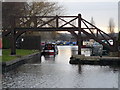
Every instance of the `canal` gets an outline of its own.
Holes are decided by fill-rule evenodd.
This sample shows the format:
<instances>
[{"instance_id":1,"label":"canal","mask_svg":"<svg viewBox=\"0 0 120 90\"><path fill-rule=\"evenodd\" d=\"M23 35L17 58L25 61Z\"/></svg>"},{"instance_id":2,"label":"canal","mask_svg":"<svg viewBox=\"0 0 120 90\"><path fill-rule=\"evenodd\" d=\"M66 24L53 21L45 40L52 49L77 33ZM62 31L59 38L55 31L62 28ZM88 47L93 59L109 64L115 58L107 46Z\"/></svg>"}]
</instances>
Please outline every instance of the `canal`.
<instances>
[{"instance_id":1,"label":"canal","mask_svg":"<svg viewBox=\"0 0 120 90\"><path fill-rule=\"evenodd\" d=\"M72 54L77 54L77 47L75 46L59 46L58 49L59 49L59 53L58 55L54 57L52 56L48 56L44 57L44 56L41 57L41 61L39 60L36 62L28 63L21 66L16 69L3 74L3 77L2 82L3 88L118 88L118 68L107 66L103 66L85 65L73 65L69 64L69 61ZM91 52L87 49L82 49L82 53L84 53L89 56Z\"/></svg>"}]
</instances>

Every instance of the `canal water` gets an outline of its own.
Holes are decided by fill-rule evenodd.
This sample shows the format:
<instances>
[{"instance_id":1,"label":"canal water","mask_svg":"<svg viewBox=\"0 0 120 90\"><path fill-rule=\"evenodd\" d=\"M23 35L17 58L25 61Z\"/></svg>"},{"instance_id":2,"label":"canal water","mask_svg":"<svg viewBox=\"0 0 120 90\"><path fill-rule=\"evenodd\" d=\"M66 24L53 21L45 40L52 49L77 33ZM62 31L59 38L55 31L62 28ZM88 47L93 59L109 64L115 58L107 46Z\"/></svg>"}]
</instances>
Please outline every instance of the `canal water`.
<instances>
[{"instance_id":1,"label":"canal water","mask_svg":"<svg viewBox=\"0 0 120 90\"><path fill-rule=\"evenodd\" d=\"M77 47L75 46L60 46L58 48L59 50L59 54L56 56L43 56L41 57L41 61L39 60L36 62L32 63L28 63L21 66L16 69L11 71L4 74L3 75L2 84L4 89L5 88L118 88L118 68L107 66L103 66L85 65L73 65L69 64L69 61L72 54L77 54ZM82 49L82 54L84 54L84 53L88 56L90 55L91 51L88 49Z\"/></svg>"}]
</instances>

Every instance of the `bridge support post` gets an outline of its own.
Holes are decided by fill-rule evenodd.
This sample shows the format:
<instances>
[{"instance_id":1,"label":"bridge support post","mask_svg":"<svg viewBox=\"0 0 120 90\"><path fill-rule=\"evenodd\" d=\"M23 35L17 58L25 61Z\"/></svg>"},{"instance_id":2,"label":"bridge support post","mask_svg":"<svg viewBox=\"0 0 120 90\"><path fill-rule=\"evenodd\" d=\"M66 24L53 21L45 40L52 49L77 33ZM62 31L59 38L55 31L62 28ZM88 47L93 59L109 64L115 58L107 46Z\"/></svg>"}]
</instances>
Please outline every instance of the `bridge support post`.
<instances>
[{"instance_id":1,"label":"bridge support post","mask_svg":"<svg viewBox=\"0 0 120 90\"><path fill-rule=\"evenodd\" d=\"M15 17L13 15L13 18L11 20L12 27L11 34L11 42L10 40L11 46L11 55L15 55L16 53L16 45L15 32L16 34L15 29Z\"/></svg>"},{"instance_id":2,"label":"bridge support post","mask_svg":"<svg viewBox=\"0 0 120 90\"><path fill-rule=\"evenodd\" d=\"M78 40L77 38L78 42L78 55L81 55L81 44L82 46L81 41L82 41L81 38L82 40L81 35L81 14L78 14L78 30L79 28L78 35Z\"/></svg>"},{"instance_id":3,"label":"bridge support post","mask_svg":"<svg viewBox=\"0 0 120 90\"><path fill-rule=\"evenodd\" d=\"M10 40L11 44L11 55L15 55L16 54L16 50L15 37L15 33L14 28L11 33L11 42Z\"/></svg>"},{"instance_id":4,"label":"bridge support post","mask_svg":"<svg viewBox=\"0 0 120 90\"><path fill-rule=\"evenodd\" d=\"M56 26L58 29L59 25L58 14L57 16L56 14Z\"/></svg>"}]
</instances>

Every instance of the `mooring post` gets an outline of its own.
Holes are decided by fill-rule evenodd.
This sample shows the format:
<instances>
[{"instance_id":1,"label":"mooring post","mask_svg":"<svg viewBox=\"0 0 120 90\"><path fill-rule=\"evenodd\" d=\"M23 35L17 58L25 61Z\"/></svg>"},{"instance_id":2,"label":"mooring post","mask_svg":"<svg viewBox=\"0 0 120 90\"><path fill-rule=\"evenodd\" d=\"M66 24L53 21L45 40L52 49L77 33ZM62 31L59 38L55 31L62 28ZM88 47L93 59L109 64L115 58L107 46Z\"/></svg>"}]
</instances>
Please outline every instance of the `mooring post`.
<instances>
[{"instance_id":1,"label":"mooring post","mask_svg":"<svg viewBox=\"0 0 120 90\"><path fill-rule=\"evenodd\" d=\"M15 18L13 17L11 21L12 26L11 37L11 42L10 40L11 44L11 55L15 55L16 53L16 46L15 42L16 44L15 35Z\"/></svg>"},{"instance_id":2,"label":"mooring post","mask_svg":"<svg viewBox=\"0 0 120 90\"><path fill-rule=\"evenodd\" d=\"M81 37L81 14L78 14L78 40L77 38L78 42L78 55L81 55L81 40L82 42Z\"/></svg>"}]
</instances>

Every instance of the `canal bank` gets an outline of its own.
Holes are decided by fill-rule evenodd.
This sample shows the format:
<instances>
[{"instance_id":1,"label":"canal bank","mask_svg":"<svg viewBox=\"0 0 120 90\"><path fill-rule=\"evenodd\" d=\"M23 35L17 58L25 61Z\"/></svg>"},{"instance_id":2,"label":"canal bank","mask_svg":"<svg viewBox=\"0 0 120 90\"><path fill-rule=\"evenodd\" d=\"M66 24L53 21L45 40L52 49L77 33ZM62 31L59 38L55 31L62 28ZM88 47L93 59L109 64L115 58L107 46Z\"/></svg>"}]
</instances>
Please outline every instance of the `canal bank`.
<instances>
[{"instance_id":1,"label":"canal bank","mask_svg":"<svg viewBox=\"0 0 120 90\"><path fill-rule=\"evenodd\" d=\"M72 64L82 64L95 65L118 65L116 66L120 65L120 57L116 57L104 56L99 57L101 56L92 56L78 55L72 55L72 57L70 59L69 63Z\"/></svg>"},{"instance_id":2,"label":"canal bank","mask_svg":"<svg viewBox=\"0 0 120 90\"><path fill-rule=\"evenodd\" d=\"M23 56L14 60L4 62L0 62L2 63L2 73L7 72L19 67L19 66L24 64L28 62L32 62L34 60L35 61L36 60L40 60L41 56L41 53L39 52L35 53L29 55Z\"/></svg>"}]
</instances>

